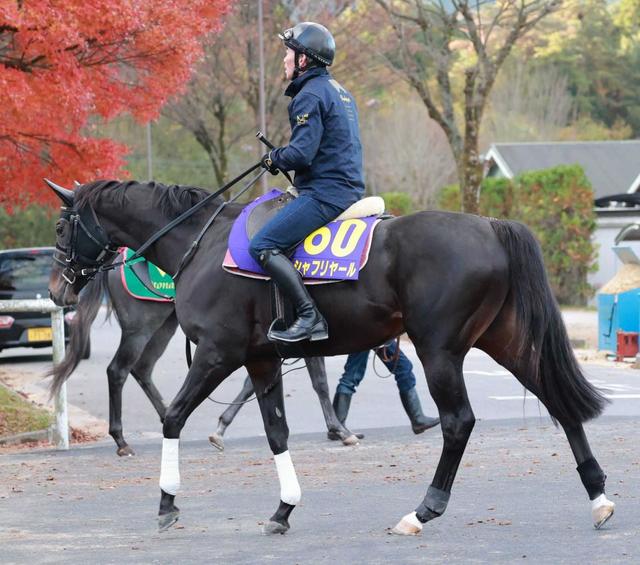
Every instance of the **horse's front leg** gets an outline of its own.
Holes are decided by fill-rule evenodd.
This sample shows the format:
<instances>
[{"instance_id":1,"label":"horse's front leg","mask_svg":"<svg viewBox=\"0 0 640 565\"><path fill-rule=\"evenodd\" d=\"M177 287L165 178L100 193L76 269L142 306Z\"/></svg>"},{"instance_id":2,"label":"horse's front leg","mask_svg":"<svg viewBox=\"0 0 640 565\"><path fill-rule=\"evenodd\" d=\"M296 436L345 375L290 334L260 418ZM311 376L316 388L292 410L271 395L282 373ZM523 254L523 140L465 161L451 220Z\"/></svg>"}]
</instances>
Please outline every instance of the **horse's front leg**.
<instances>
[{"instance_id":1,"label":"horse's front leg","mask_svg":"<svg viewBox=\"0 0 640 565\"><path fill-rule=\"evenodd\" d=\"M201 403L228 375L241 366L242 361L233 361L228 357L221 356L215 349L202 342L198 347L194 356L193 362L184 383L167 410L164 421L163 428L164 437L163 442L160 480L161 496L158 522L160 531L166 530L178 520L179 510L175 504L175 497L180 487L179 458L179 438L181 431L190 415Z\"/></svg>"},{"instance_id":2,"label":"horse's front leg","mask_svg":"<svg viewBox=\"0 0 640 565\"><path fill-rule=\"evenodd\" d=\"M263 534L284 534L290 527L288 519L291 513L300 500L301 496L301 490L288 449L288 441L289 431L285 415L282 380L280 368L281 363L278 358L271 361L261 361L247 366L258 400L269 445L273 453L280 485L280 501L279 506L275 513L263 527Z\"/></svg>"},{"instance_id":3,"label":"horse's front leg","mask_svg":"<svg viewBox=\"0 0 640 565\"><path fill-rule=\"evenodd\" d=\"M107 368L109 395L109 433L117 444L117 455L122 456L131 456L135 454L124 438L122 420L122 393L124 385L131 369L141 354L149 339L148 335L131 333L123 331L117 352Z\"/></svg>"}]
</instances>

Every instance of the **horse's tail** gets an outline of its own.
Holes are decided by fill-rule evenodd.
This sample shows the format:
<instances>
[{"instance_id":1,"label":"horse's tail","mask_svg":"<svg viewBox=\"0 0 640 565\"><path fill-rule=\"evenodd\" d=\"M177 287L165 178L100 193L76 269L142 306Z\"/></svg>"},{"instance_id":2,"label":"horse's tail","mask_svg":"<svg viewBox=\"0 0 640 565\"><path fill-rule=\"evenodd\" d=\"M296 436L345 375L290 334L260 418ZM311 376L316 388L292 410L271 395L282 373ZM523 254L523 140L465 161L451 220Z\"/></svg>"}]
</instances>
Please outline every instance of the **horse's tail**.
<instances>
[{"instance_id":1,"label":"horse's tail","mask_svg":"<svg viewBox=\"0 0 640 565\"><path fill-rule=\"evenodd\" d=\"M51 397L55 396L59 391L61 387L78 365L89 344L90 328L96 317L104 294L108 297L107 284L108 271L97 274L95 279L88 284L80 295L75 316L71 322L69 343L67 347L64 359L47 373L48 376L53 375L50 390Z\"/></svg>"},{"instance_id":2,"label":"horse's tail","mask_svg":"<svg viewBox=\"0 0 640 565\"><path fill-rule=\"evenodd\" d=\"M522 360L527 379L534 383L540 399L547 407L552 417L565 425L576 425L598 416L608 401L601 394L584 376L573 353L564 323L545 271L541 249L532 232L523 224L513 221L491 220L491 224L508 255L510 274L510 291L515 301L518 336L514 336L518 343L517 359Z\"/></svg>"}]
</instances>

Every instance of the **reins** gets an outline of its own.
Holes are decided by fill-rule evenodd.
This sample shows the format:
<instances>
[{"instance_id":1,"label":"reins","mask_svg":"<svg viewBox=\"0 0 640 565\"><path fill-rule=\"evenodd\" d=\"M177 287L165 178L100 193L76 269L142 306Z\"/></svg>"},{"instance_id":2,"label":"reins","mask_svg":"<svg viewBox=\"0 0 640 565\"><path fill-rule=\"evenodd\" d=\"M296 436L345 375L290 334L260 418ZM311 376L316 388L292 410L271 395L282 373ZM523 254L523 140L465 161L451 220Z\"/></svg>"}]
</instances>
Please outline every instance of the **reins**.
<instances>
[{"instance_id":1,"label":"reins","mask_svg":"<svg viewBox=\"0 0 640 565\"><path fill-rule=\"evenodd\" d=\"M253 171L262 165L257 163L227 183L217 191L211 194L184 212L179 216L149 237L135 252L129 259L114 262L107 265L101 265L96 268L80 270L82 275L92 277L101 272L112 270L122 265L128 265L140 258L147 249L167 233L180 224L192 216L209 202L222 194ZM227 202L220 205L212 217L207 223L197 239L187 251L181 262L177 272L172 278L176 278L187 263L205 232L222 210L226 206ZM255 176L232 201L236 199L258 180L263 174L267 172L266 169Z\"/></svg>"},{"instance_id":2,"label":"reins","mask_svg":"<svg viewBox=\"0 0 640 565\"><path fill-rule=\"evenodd\" d=\"M281 378L287 374L296 370L300 370L303 368L294 366L301 358L298 358L286 364L286 359L281 359L280 365L274 378L265 388L260 396L264 396L270 392L276 385ZM238 402L225 402L213 399L211 396L207 396L208 400L216 404L228 406L241 406L258 399L258 394L254 393L251 397L244 401ZM288 366L293 366L292 368L282 373L280 371L283 365ZM307 367L305 360L305 367Z\"/></svg>"}]
</instances>

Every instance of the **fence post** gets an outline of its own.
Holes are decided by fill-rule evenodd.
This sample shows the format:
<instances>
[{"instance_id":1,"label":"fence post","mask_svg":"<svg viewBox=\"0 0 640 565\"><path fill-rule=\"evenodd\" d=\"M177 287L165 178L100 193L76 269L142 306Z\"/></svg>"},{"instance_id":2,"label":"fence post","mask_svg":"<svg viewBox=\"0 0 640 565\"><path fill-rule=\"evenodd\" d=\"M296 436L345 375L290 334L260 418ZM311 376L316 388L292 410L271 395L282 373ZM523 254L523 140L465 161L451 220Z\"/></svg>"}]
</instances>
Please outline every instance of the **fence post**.
<instances>
[{"instance_id":1,"label":"fence post","mask_svg":"<svg viewBox=\"0 0 640 565\"><path fill-rule=\"evenodd\" d=\"M54 433L54 440L58 449L69 450L69 435L67 405L66 383L63 383L55 398L55 407L56 421ZM63 310L60 308L51 312L52 329L53 337L52 341L53 349L53 361L54 365L60 363L63 359L65 355L65 344L64 325Z\"/></svg>"}]
</instances>

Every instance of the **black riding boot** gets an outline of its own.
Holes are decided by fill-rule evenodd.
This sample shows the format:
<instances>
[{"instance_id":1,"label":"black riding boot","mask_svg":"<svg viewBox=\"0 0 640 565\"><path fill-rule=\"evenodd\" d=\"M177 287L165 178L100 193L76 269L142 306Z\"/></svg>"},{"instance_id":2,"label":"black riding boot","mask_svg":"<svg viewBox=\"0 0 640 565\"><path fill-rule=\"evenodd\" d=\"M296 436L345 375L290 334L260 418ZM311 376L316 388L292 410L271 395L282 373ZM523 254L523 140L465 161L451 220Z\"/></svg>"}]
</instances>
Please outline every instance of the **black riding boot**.
<instances>
[{"instance_id":1,"label":"black riding boot","mask_svg":"<svg viewBox=\"0 0 640 565\"><path fill-rule=\"evenodd\" d=\"M399 393L404 408L410 420L412 429L415 434L419 434L439 424L439 418L433 418L425 416L422 410L421 404L415 387L408 391Z\"/></svg>"},{"instance_id":2,"label":"black riding boot","mask_svg":"<svg viewBox=\"0 0 640 565\"><path fill-rule=\"evenodd\" d=\"M349 411L352 395L343 393L336 392L333 401L333 405L334 411L340 423L344 425ZM337 433L329 431L327 434L328 439L333 440L340 440L341 438ZM364 439L364 434L356 433L356 437L359 439Z\"/></svg>"},{"instance_id":3,"label":"black riding boot","mask_svg":"<svg viewBox=\"0 0 640 565\"><path fill-rule=\"evenodd\" d=\"M260 253L260 263L265 272L270 275L279 288L293 303L297 317L291 326L286 330L282 331L270 329L267 336L270 341L295 342L305 340L316 341L328 338L328 328L325 320L317 309L304 284L300 275L288 258L277 250L265 250Z\"/></svg>"}]
</instances>

